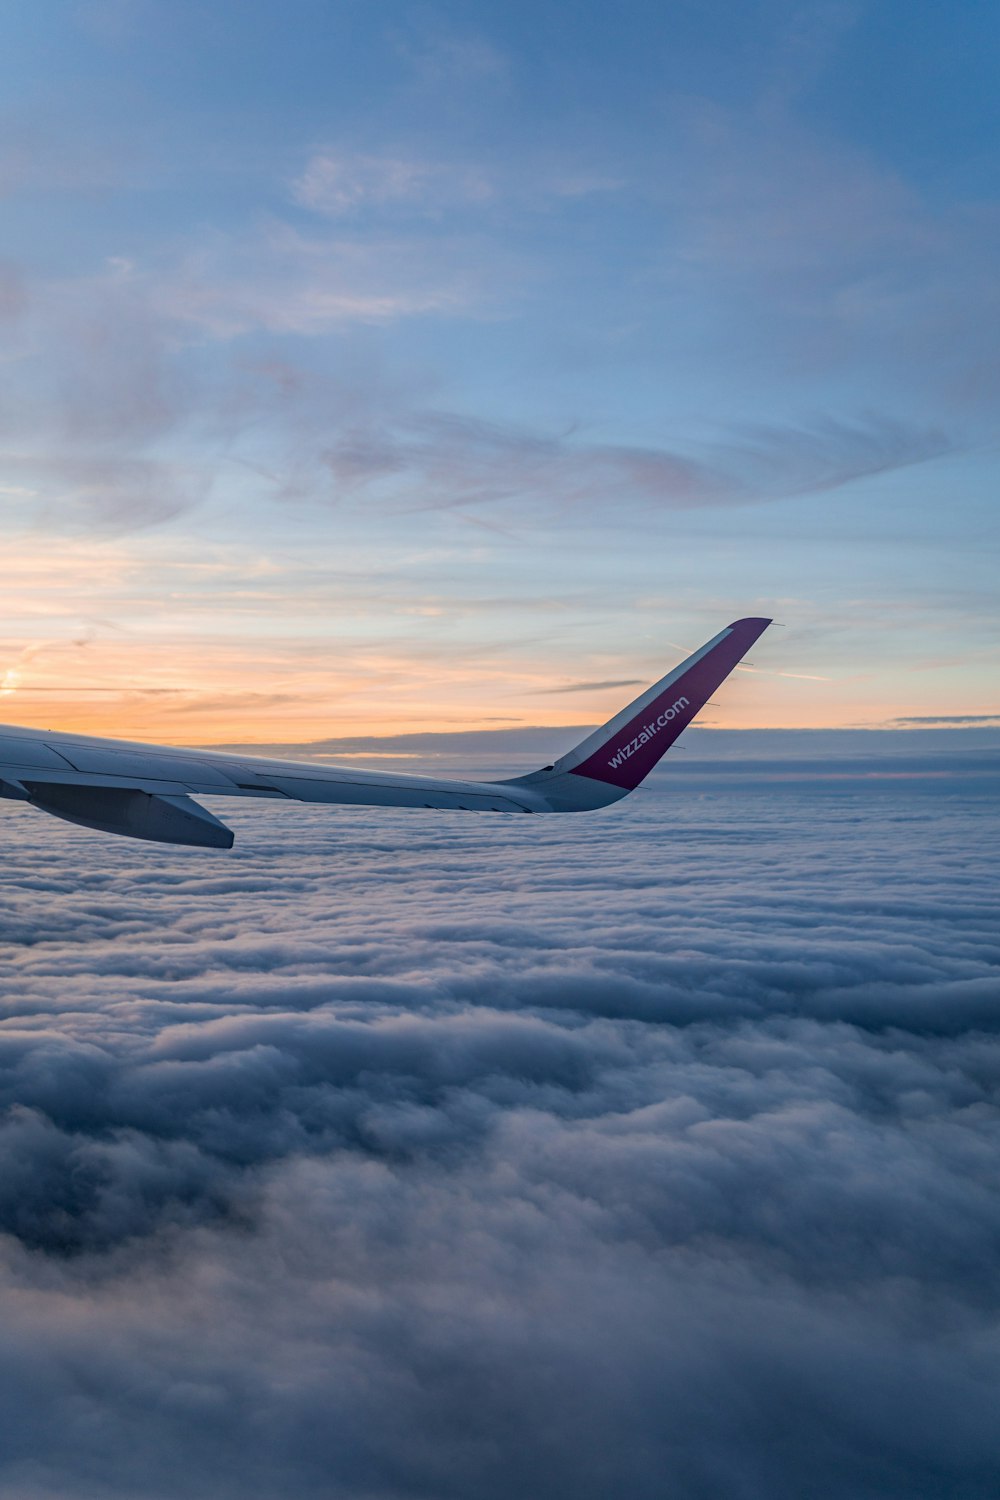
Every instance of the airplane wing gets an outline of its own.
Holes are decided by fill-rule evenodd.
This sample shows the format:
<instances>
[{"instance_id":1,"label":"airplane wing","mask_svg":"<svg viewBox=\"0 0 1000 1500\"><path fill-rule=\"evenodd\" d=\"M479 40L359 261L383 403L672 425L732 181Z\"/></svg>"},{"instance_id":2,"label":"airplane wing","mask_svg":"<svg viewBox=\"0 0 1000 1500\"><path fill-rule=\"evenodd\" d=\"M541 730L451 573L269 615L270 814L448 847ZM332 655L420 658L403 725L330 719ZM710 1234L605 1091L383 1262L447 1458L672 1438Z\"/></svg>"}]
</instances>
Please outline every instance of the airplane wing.
<instances>
[{"instance_id":1,"label":"airplane wing","mask_svg":"<svg viewBox=\"0 0 1000 1500\"><path fill-rule=\"evenodd\" d=\"M553 765L519 778L492 782L453 780L208 751L180 749L0 725L0 797L23 801L64 820L102 831L159 842L225 848L233 846L233 832L192 798L198 795L254 797L289 801L517 813L588 811L621 799L644 779L771 622L760 617L735 621Z\"/></svg>"}]
</instances>

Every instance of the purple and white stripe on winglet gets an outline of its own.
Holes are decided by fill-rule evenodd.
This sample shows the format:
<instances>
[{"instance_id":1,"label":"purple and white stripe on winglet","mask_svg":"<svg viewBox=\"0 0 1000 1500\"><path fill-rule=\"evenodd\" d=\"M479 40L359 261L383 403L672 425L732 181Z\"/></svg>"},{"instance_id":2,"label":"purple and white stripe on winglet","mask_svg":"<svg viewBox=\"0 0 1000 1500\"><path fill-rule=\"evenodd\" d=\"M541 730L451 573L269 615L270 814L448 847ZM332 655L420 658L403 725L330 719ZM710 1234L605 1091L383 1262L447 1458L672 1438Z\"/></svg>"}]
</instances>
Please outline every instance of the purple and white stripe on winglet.
<instances>
[{"instance_id":1,"label":"purple and white stripe on winglet","mask_svg":"<svg viewBox=\"0 0 1000 1500\"><path fill-rule=\"evenodd\" d=\"M588 739L554 768L558 772L569 773L630 791L642 781L698 713L771 622L771 619L752 617L735 621Z\"/></svg>"}]
</instances>

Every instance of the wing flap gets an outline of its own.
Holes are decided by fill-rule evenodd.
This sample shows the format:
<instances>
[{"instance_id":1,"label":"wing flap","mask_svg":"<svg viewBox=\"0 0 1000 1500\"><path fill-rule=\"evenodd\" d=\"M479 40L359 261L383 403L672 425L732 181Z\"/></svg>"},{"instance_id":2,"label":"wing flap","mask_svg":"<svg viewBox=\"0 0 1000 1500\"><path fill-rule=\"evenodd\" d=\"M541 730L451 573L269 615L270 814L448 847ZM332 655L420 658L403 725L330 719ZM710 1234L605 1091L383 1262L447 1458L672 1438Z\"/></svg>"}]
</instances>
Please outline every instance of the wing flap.
<instances>
[{"instance_id":1,"label":"wing flap","mask_svg":"<svg viewBox=\"0 0 1000 1500\"><path fill-rule=\"evenodd\" d=\"M126 749L120 750L90 744L66 746L59 752L60 756L81 772L115 777L120 784L122 778L137 778L147 781L165 781L188 784L202 790L214 788L223 793L233 788L233 778L214 761L148 751Z\"/></svg>"},{"instance_id":2,"label":"wing flap","mask_svg":"<svg viewBox=\"0 0 1000 1500\"><path fill-rule=\"evenodd\" d=\"M280 774L270 776L270 783L287 796L301 802L420 808L460 811L529 812L543 809L540 800L530 795L514 794L500 784L443 783L428 779L386 776L384 780L310 776Z\"/></svg>"}]
</instances>

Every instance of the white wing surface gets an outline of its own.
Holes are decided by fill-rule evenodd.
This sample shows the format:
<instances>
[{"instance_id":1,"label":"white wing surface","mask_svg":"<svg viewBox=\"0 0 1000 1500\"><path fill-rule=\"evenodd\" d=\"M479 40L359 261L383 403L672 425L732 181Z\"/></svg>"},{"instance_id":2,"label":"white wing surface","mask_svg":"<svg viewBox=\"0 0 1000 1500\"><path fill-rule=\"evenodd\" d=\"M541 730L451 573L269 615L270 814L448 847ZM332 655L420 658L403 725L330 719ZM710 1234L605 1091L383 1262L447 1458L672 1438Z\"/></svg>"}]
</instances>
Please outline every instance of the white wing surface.
<instances>
[{"instance_id":1,"label":"white wing surface","mask_svg":"<svg viewBox=\"0 0 1000 1500\"><path fill-rule=\"evenodd\" d=\"M227 848L233 844L232 832L193 798L199 795L269 798L286 801L404 807L451 811L522 813L578 811L602 807L626 795L644 778L771 621L754 618L734 622L553 766L514 780L487 782L447 779L119 741L0 725L0 797L23 801L62 819L101 831L160 842Z\"/></svg>"}]
</instances>

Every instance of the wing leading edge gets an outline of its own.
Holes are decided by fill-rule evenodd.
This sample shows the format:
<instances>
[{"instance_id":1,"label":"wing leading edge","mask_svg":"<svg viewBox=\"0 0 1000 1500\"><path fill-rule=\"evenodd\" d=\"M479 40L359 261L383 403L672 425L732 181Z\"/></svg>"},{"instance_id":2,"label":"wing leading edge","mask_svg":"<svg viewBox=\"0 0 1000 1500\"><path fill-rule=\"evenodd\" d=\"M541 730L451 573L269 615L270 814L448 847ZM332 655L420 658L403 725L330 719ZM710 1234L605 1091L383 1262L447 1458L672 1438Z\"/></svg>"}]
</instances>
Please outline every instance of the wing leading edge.
<instances>
[{"instance_id":1,"label":"wing leading edge","mask_svg":"<svg viewBox=\"0 0 1000 1500\"><path fill-rule=\"evenodd\" d=\"M210 847L231 847L233 833L193 799L194 795L260 797L302 802L516 813L583 811L605 806L625 796L644 779L771 622L763 617L737 620L549 768L510 780L494 782L455 780L134 743L0 726L0 796L24 801L65 820L107 832L154 841Z\"/></svg>"}]
</instances>

